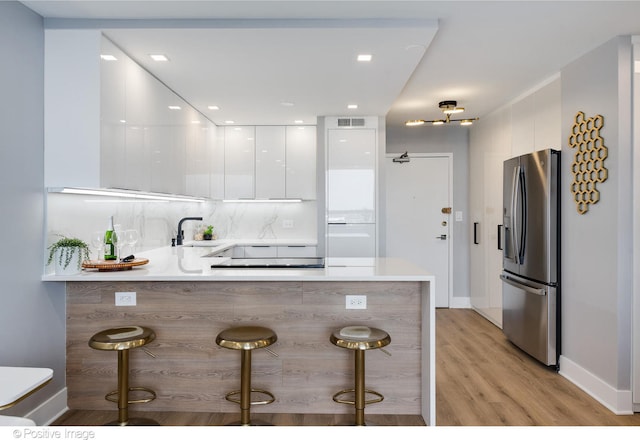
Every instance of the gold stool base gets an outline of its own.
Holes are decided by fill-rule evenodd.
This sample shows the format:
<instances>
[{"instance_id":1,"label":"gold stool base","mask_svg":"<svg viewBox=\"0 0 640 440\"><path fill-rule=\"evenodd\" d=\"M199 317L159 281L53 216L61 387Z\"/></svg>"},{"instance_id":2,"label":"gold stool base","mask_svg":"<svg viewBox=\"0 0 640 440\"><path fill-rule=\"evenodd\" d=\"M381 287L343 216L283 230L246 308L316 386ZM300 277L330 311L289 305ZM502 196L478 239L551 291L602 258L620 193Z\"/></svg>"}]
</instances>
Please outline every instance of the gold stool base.
<instances>
[{"instance_id":1,"label":"gold stool base","mask_svg":"<svg viewBox=\"0 0 640 440\"><path fill-rule=\"evenodd\" d=\"M123 423L117 420L115 420L104 425L105 426L161 426L158 422L154 420L145 418L130 418L127 422Z\"/></svg>"},{"instance_id":2,"label":"gold stool base","mask_svg":"<svg viewBox=\"0 0 640 440\"><path fill-rule=\"evenodd\" d=\"M352 399L340 399L339 396L350 393L354 393L357 391L354 389L344 389L333 395L333 400L338 403L355 405L356 401L355 402L355 397ZM382 402L384 400L384 396L380 393L376 391L368 389L364 389L365 394L371 394L377 396L376 398L365 400L364 404L370 404Z\"/></svg>"},{"instance_id":3,"label":"gold stool base","mask_svg":"<svg viewBox=\"0 0 640 440\"><path fill-rule=\"evenodd\" d=\"M271 392L264 390L251 388L251 393L256 393L263 394L269 396L269 399L266 400L254 401L249 402L249 405L264 405L272 403L275 401L275 396ZM241 404L241 398L235 398L232 396L241 395L242 390L238 390L227 393L225 396L225 399L231 402Z\"/></svg>"},{"instance_id":4,"label":"gold stool base","mask_svg":"<svg viewBox=\"0 0 640 440\"><path fill-rule=\"evenodd\" d=\"M154 390L144 387L129 387L128 390L130 392L142 392L147 393L149 397L141 398L140 399L128 400L128 404L147 403L155 400L157 396ZM118 403L119 399L119 390L115 390L105 395L105 400L116 403Z\"/></svg>"},{"instance_id":5,"label":"gold stool base","mask_svg":"<svg viewBox=\"0 0 640 440\"><path fill-rule=\"evenodd\" d=\"M273 424L258 420L251 420L249 424L244 424L240 421L233 422L225 425L226 426L274 426Z\"/></svg>"}]
</instances>

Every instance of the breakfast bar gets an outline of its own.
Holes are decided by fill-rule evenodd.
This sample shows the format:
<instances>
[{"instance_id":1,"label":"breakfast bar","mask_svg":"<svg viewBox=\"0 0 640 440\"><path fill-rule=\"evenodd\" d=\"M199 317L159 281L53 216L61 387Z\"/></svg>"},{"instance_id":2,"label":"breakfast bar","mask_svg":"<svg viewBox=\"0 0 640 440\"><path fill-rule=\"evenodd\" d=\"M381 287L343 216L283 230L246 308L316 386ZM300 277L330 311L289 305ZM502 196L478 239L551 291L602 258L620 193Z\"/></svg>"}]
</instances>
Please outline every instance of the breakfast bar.
<instances>
[{"instance_id":1,"label":"breakfast bar","mask_svg":"<svg viewBox=\"0 0 640 440\"><path fill-rule=\"evenodd\" d=\"M160 248L135 255L150 260L147 264L127 270L105 272L89 269L75 275L44 274L43 281L66 282L67 356L66 374L69 409L115 410L114 405L102 397L115 388L117 374L114 357L88 347L92 335L104 329L122 326L143 326L153 329L157 338L145 347L153 356L139 350L130 357L130 386L148 387L156 392L158 398L133 409L143 411L236 412L238 406L225 400L225 394L238 387L240 381L239 358L216 345L216 335L226 328L250 325L269 327L277 333L277 342L267 350L258 350L253 357L253 383L258 388L269 389L275 396L274 404L254 407L253 412L286 413L351 413L352 407L335 403L331 395L353 385L353 357L349 351L338 348L330 342L331 333L344 326L364 326L383 329L391 336L391 343L383 350L375 350L367 355L366 385L384 395L384 402L367 407L367 413L421 415L427 425L435 425L435 333L434 276L406 261L392 258L363 258L326 259L323 267L242 268L219 265L226 257L215 256L211 248L179 246ZM364 308L346 309L347 294L365 297ZM126 292L127 304L115 306L115 297L120 292Z\"/></svg>"}]
</instances>

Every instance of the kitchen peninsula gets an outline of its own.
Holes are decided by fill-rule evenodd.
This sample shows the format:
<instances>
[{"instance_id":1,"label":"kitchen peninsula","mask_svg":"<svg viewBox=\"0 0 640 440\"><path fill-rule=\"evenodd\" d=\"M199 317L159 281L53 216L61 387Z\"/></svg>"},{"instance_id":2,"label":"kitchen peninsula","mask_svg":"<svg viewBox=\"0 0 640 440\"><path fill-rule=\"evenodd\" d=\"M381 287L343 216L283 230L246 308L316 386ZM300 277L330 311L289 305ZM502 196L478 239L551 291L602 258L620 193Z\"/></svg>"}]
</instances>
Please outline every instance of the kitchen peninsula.
<instances>
[{"instance_id":1,"label":"kitchen peninsula","mask_svg":"<svg viewBox=\"0 0 640 440\"><path fill-rule=\"evenodd\" d=\"M334 403L331 396L341 389L352 387L353 354L332 345L328 339L332 331L349 324L382 328L390 334L389 356L377 349L367 353L366 385L385 395L384 402L366 407L369 414L421 414L427 425L435 425L435 338L434 277L406 261L391 258L347 259L326 259L324 268L211 268L212 263L228 257L217 257L232 245L217 248L192 246L164 247L135 255L149 260L148 264L124 271L102 272L90 270L70 276L43 275L43 282L66 282L67 310L67 384L69 408L115 410L114 405L102 397L116 386L116 357L89 348L87 343L92 334L107 328L125 325L141 325L154 329L158 338L147 347L156 357L147 356L141 349L131 355L131 386L145 386L154 389L159 397L155 401L133 408L142 411L236 412L238 406L225 400L223 395L239 386L240 369L238 355L215 345L215 337L224 328L246 324L268 326L278 334L278 342L272 347L277 357L262 349L253 354L253 386L271 391L277 398L273 405L253 407L252 412L291 413L351 413L351 406ZM345 309L346 295L366 295L366 309ZM115 306L115 292L135 292L135 306Z\"/></svg>"}]
</instances>

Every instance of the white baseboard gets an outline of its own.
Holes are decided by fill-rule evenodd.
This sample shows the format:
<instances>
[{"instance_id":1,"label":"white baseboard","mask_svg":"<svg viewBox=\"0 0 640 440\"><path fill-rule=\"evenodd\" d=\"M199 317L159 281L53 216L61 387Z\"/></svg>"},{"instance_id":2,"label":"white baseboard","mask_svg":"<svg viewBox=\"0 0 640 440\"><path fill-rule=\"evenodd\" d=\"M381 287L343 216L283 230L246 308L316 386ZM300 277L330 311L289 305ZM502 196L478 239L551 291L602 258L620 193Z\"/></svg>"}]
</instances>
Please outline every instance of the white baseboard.
<instances>
[{"instance_id":1,"label":"white baseboard","mask_svg":"<svg viewBox=\"0 0 640 440\"><path fill-rule=\"evenodd\" d=\"M617 390L587 370L564 356L560 356L560 368L559 373L584 391L610 410L617 415L629 415L633 414L632 394L630 390Z\"/></svg>"},{"instance_id":2,"label":"white baseboard","mask_svg":"<svg viewBox=\"0 0 640 440\"><path fill-rule=\"evenodd\" d=\"M24 416L34 421L37 426L48 426L68 410L67 401L67 388L65 387L53 396L29 413Z\"/></svg>"},{"instance_id":3,"label":"white baseboard","mask_svg":"<svg viewBox=\"0 0 640 440\"><path fill-rule=\"evenodd\" d=\"M455 297L451 297L450 304L449 308L471 308L470 297L457 297L453 296Z\"/></svg>"}]
</instances>

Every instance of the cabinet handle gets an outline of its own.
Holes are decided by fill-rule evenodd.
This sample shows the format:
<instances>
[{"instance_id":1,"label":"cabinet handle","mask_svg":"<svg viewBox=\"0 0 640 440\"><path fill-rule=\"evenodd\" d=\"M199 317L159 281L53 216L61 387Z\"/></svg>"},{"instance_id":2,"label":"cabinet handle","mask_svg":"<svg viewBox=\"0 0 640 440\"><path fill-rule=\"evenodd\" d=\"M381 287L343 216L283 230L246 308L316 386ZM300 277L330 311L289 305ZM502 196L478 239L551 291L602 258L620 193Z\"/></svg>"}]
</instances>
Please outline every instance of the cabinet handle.
<instances>
[{"instance_id":1,"label":"cabinet handle","mask_svg":"<svg viewBox=\"0 0 640 440\"><path fill-rule=\"evenodd\" d=\"M477 234L477 228L479 224L479 222L474 222L473 227L473 243L477 245L479 244Z\"/></svg>"},{"instance_id":2,"label":"cabinet handle","mask_svg":"<svg viewBox=\"0 0 640 440\"><path fill-rule=\"evenodd\" d=\"M499 250L503 250L502 241L502 231L503 225L499 225L501 224L497 225L497 249Z\"/></svg>"},{"instance_id":3,"label":"cabinet handle","mask_svg":"<svg viewBox=\"0 0 640 440\"><path fill-rule=\"evenodd\" d=\"M267 248L272 246L266 245L253 245L250 247L257 248Z\"/></svg>"}]
</instances>

